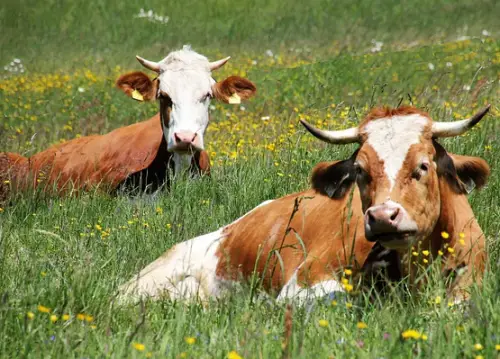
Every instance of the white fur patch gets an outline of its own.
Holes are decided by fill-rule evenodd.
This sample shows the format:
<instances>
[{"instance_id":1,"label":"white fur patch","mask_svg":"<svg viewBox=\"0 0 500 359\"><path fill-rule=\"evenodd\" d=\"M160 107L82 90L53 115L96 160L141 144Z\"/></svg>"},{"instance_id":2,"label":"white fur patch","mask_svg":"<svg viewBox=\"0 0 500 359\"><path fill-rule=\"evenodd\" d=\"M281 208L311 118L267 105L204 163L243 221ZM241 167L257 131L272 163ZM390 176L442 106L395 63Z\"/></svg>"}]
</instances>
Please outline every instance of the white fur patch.
<instances>
[{"instance_id":1,"label":"white fur patch","mask_svg":"<svg viewBox=\"0 0 500 359\"><path fill-rule=\"evenodd\" d=\"M310 287L302 287L298 281L298 272L301 266L300 265L293 275L280 292L277 298L278 301L282 301L287 299L291 299L299 304L303 304L310 299L316 299L337 292L345 292L345 291L341 283L336 280L332 279L320 282Z\"/></svg>"},{"instance_id":2,"label":"white fur patch","mask_svg":"<svg viewBox=\"0 0 500 359\"><path fill-rule=\"evenodd\" d=\"M429 124L429 119L423 116L416 114L401 116L395 116L377 119L369 122L365 127L365 131L368 136L367 143L372 146L380 160L384 161L384 170L389 180L392 189L395 183L396 177L402 166L409 150L412 145L420 142L420 138L425 126Z\"/></svg>"},{"instance_id":3,"label":"white fur patch","mask_svg":"<svg viewBox=\"0 0 500 359\"><path fill-rule=\"evenodd\" d=\"M172 299L191 300L199 299L203 301L222 296L223 292L231 285L230 281L217 277L216 270L219 259L216 255L217 250L225 238L224 231L227 226L218 230L180 243L168 250L165 254L148 265L119 289L120 293L119 301L124 302L142 297L149 297L153 299L158 299L164 295ZM257 208L273 201L269 200L262 203L230 224L234 224Z\"/></svg>"}]
</instances>

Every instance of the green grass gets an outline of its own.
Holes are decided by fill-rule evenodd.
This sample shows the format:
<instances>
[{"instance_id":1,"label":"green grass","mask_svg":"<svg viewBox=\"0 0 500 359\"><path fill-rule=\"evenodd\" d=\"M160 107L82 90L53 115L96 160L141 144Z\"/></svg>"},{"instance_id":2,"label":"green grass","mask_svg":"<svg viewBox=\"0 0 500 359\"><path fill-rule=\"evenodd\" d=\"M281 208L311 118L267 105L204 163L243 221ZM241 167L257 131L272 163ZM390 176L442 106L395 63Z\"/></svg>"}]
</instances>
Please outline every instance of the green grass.
<instances>
[{"instance_id":1,"label":"green grass","mask_svg":"<svg viewBox=\"0 0 500 359\"><path fill-rule=\"evenodd\" d=\"M326 127L341 128L357 122L371 105L410 103L427 109L435 119L448 120L467 116L486 103L493 104L491 113L468 135L441 141L449 152L483 157L493 169L487 189L473 192L468 199L489 241L490 266L481 289L477 287L467 308L448 307L443 287L430 270L431 282L417 299L408 295L403 284L372 304L364 293L338 299L335 307L329 300L293 310L293 326L288 355L294 358L445 358L498 357L495 346L500 343L500 267L499 263L500 201L499 94L500 55L498 1L467 2L463 1L299 2L147 2L7 2L1 10L0 65L20 56L29 73L18 77L3 71L0 83L0 149L32 154L62 139L103 132L147 118L158 110L155 104L136 104L112 87L115 78L126 69L139 69L133 58L136 52L157 60L171 49L189 42L212 57L229 53L235 56L217 79L242 70L258 85L258 96L242 108L217 104L206 140L214 162L212 177L193 181L178 180L170 190L155 197L110 197L98 192L75 198L18 197L0 213L0 357L146 358L148 352L155 357L224 358L234 349L244 358L275 358L281 356L286 307L270 300L254 300L245 288L206 308L169 302L145 303L143 307L117 307L112 300L118 286L177 242L217 229L237 218L261 202L307 188L310 171L320 161L347 158L356 147L321 145L297 125L300 117ZM165 27L132 17L142 7L171 17ZM426 334L427 340L401 340L401 332L410 328ZM484 28L493 35L464 42L450 41L463 34L479 36ZM371 38L385 41L383 53L369 54ZM49 314L37 311L38 304L49 308L59 319L52 324ZM93 317L91 322L76 317L80 312ZM270 48L279 56L271 58L263 53ZM184 337L196 337L196 343L188 345ZM133 343L145 344L144 352L134 348ZM367 329L357 329L357 322L367 323ZM72 316L68 322L62 320L63 313ZM320 319L329 322L325 328L319 325ZM477 342L485 349L474 349Z\"/></svg>"}]
</instances>

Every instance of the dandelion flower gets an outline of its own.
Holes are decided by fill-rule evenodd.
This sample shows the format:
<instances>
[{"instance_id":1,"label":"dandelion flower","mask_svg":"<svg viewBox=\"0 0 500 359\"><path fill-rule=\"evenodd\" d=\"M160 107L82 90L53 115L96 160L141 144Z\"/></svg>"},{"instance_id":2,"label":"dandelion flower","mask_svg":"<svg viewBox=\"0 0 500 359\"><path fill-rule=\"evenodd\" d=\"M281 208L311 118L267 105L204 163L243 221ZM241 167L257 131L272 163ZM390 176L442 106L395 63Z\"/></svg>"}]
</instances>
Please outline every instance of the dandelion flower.
<instances>
[{"instance_id":1,"label":"dandelion flower","mask_svg":"<svg viewBox=\"0 0 500 359\"><path fill-rule=\"evenodd\" d=\"M29 313L28 311L26 315L27 317L27 318L31 320L34 319L35 315L33 312L29 311Z\"/></svg>"},{"instance_id":2,"label":"dandelion flower","mask_svg":"<svg viewBox=\"0 0 500 359\"><path fill-rule=\"evenodd\" d=\"M449 238L449 234L445 231L442 231L441 233L441 237L444 239L448 239Z\"/></svg>"},{"instance_id":3,"label":"dandelion flower","mask_svg":"<svg viewBox=\"0 0 500 359\"><path fill-rule=\"evenodd\" d=\"M50 317L50 321L53 323L55 323L58 319L59 318L55 315L51 315Z\"/></svg>"},{"instance_id":4,"label":"dandelion flower","mask_svg":"<svg viewBox=\"0 0 500 359\"><path fill-rule=\"evenodd\" d=\"M320 327L328 327L329 324L327 320L323 319L320 319L318 323Z\"/></svg>"},{"instance_id":5,"label":"dandelion flower","mask_svg":"<svg viewBox=\"0 0 500 359\"><path fill-rule=\"evenodd\" d=\"M422 253L424 256L429 256L430 252L427 250L423 250Z\"/></svg>"},{"instance_id":6,"label":"dandelion flower","mask_svg":"<svg viewBox=\"0 0 500 359\"><path fill-rule=\"evenodd\" d=\"M353 304L349 302L346 303L346 308L348 309L352 308Z\"/></svg>"},{"instance_id":7,"label":"dandelion flower","mask_svg":"<svg viewBox=\"0 0 500 359\"><path fill-rule=\"evenodd\" d=\"M444 255L443 251L439 250L438 249L438 254L439 256L443 256Z\"/></svg>"},{"instance_id":8,"label":"dandelion flower","mask_svg":"<svg viewBox=\"0 0 500 359\"><path fill-rule=\"evenodd\" d=\"M331 303L332 306L337 306L337 304L338 304L336 300L332 300Z\"/></svg>"},{"instance_id":9,"label":"dandelion flower","mask_svg":"<svg viewBox=\"0 0 500 359\"><path fill-rule=\"evenodd\" d=\"M82 321L85 320L85 314L81 313L78 313L76 317L77 319Z\"/></svg>"},{"instance_id":10,"label":"dandelion flower","mask_svg":"<svg viewBox=\"0 0 500 359\"><path fill-rule=\"evenodd\" d=\"M443 299L439 296L438 295L435 299L435 304L440 304L442 300Z\"/></svg>"},{"instance_id":11,"label":"dandelion flower","mask_svg":"<svg viewBox=\"0 0 500 359\"><path fill-rule=\"evenodd\" d=\"M39 312L46 313L50 313L51 309L42 305L38 305L37 309L38 309Z\"/></svg>"},{"instance_id":12,"label":"dandelion flower","mask_svg":"<svg viewBox=\"0 0 500 359\"><path fill-rule=\"evenodd\" d=\"M413 252L412 253L413 256L418 256L418 252L415 251Z\"/></svg>"},{"instance_id":13,"label":"dandelion flower","mask_svg":"<svg viewBox=\"0 0 500 359\"><path fill-rule=\"evenodd\" d=\"M358 322L357 324L357 328L360 329L366 329L368 327L366 323L362 322Z\"/></svg>"},{"instance_id":14,"label":"dandelion flower","mask_svg":"<svg viewBox=\"0 0 500 359\"><path fill-rule=\"evenodd\" d=\"M459 234L459 238L464 239L465 237L465 233L461 232Z\"/></svg>"},{"instance_id":15,"label":"dandelion flower","mask_svg":"<svg viewBox=\"0 0 500 359\"><path fill-rule=\"evenodd\" d=\"M344 288L347 293L350 293L353 289L353 285L349 284L344 284Z\"/></svg>"},{"instance_id":16,"label":"dandelion flower","mask_svg":"<svg viewBox=\"0 0 500 359\"><path fill-rule=\"evenodd\" d=\"M236 351L232 351L228 353L227 358L228 359L243 359L243 357L239 355Z\"/></svg>"},{"instance_id":17,"label":"dandelion flower","mask_svg":"<svg viewBox=\"0 0 500 359\"><path fill-rule=\"evenodd\" d=\"M196 338L194 337L185 337L185 342L189 345L191 345L195 343L196 342Z\"/></svg>"},{"instance_id":18,"label":"dandelion flower","mask_svg":"<svg viewBox=\"0 0 500 359\"><path fill-rule=\"evenodd\" d=\"M85 315L84 317L85 321L90 322L92 322L94 318L92 317L94 316L89 315Z\"/></svg>"},{"instance_id":19,"label":"dandelion flower","mask_svg":"<svg viewBox=\"0 0 500 359\"><path fill-rule=\"evenodd\" d=\"M483 359L485 358L481 355L479 355L474 358L476 359Z\"/></svg>"},{"instance_id":20,"label":"dandelion flower","mask_svg":"<svg viewBox=\"0 0 500 359\"><path fill-rule=\"evenodd\" d=\"M63 314L62 316L62 320L67 321L70 319L70 315L68 314Z\"/></svg>"},{"instance_id":21,"label":"dandelion flower","mask_svg":"<svg viewBox=\"0 0 500 359\"><path fill-rule=\"evenodd\" d=\"M474 343L474 349L478 351L482 350L483 348L483 347L480 343L476 343L475 345Z\"/></svg>"},{"instance_id":22,"label":"dandelion flower","mask_svg":"<svg viewBox=\"0 0 500 359\"><path fill-rule=\"evenodd\" d=\"M454 253L455 249L454 251L454 248L448 247L447 249L449 253Z\"/></svg>"},{"instance_id":23,"label":"dandelion flower","mask_svg":"<svg viewBox=\"0 0 500 359\"><path fill-rule=\"evenodd\" d=\"M133 343L134 350L135 349L139 351L143 351L145 350L145 346L144 344L135 342L136 343Z\"/></svg>"},{"instance_id":24,"label":"dandelion flower","mask_svg":"<svg viewBox=\"0 0 500 359\"><path fill-rule=\"evenodd\" d=\"M352 275L352 270L350 269L345 269L344 272L345 275L348 276Z\"/></svg>"},{"instance_id":25,"label":"dandelion flower","mask_svg":"<svg viewBox=\"0 0 500 359\"><path fill-rule=\"evenodd\" d=\"M410 329L405 331L401 334L404 340L405 339L420 339L422 336L422 334L416 330Z\"/></svg>"},{"instance_id":26,"label":"dandelion flower","mask_svg":"<svg viewBox=\"0 0 500 359\"><path fill-rule=\"evenodd\" d=\"M496 344L495 346L495 350L498 351L500 351L500 344Z\"/></svg>"}]
</instances>

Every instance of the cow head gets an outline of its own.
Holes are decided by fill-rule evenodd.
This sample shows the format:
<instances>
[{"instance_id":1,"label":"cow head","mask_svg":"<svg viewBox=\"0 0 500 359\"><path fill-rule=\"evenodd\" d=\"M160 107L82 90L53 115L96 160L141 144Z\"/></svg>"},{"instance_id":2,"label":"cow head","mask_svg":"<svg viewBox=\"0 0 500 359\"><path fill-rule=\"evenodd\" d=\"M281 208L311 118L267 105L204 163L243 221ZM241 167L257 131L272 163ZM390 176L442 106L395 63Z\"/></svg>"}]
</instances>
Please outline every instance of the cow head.
<instances>
[{"instance_id":1,"label":"cow head","mask_svg":"<svg viewBox=\"0 0 500 359\"><path fill-rule=\"evenodd\" d=\"M209 105L212 98L228 103L231 97L235 98L237 103L240 99L244 100L253 96L256 91L255 85L247 79L237 76L232 76L220 82L216 82L211 76L211 72L220 68L228 61L229 57L210 63L207 58L195 52L188 46L184 46L181 50L173 52L159 62L152 62L137 56L138 61L145 67L157 73L157 77L153 81L145 74L141 72L135 72L123 75L117 81L117 86L130 96L138 100L160 100L160 113L163 129L168 151L180 154L188 154L205 149L203 137L209 121Z\"/></svg>"},{"instance_id":2,"label":"cow head","mask_svg":"<svg viewBox=\"0 0 500 359\"><path fill-rule=\"evenodd\" d=\"M484 185L489 174L489 168L484 159L448 154L436 140L437 138L461 135L476 124L489 111L489 105L470 119L454 122L434 122L427 114L412 107L403 107L396 109L374 109L358 127L340 131L326 131L315 128L305 121L301 121L308 131L318 138L328 143L343 144L355 142L359 143L359 147L349 159L332 164L320 165L313 171L312 180L313 187L320 192L334 198L343 198L352 186L356 182L360 192L364 214L365 236L370 241L377 241L386 247L393 249L405 249L416 240L422 240L430 236L440 216L440 181L445 181L457 193L467 193L473 186L480 187Z\"/></svg>"}]
</instances>

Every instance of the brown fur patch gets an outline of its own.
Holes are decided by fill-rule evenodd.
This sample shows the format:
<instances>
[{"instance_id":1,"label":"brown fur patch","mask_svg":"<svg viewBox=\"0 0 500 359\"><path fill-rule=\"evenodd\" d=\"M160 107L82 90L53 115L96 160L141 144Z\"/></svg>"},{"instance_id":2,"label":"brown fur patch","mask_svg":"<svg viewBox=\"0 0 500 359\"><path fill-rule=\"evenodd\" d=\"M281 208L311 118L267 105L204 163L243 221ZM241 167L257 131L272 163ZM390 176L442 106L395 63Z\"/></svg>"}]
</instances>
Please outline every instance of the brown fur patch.
<instances>
[{"instance_id":1,"label":"brown fur patch","mask_svg":"<svg viewBox=\"0 0 500 359\"><path fill-rule=\"evenodd\" d=\"M213 85L212 92L213 90L213 96L219 100L228 103L231 96L236 93L242 100L246 100L250 98L255 95L256 91L256 86L252 82L247 79L237 76L231 76L226 79Z\"/></svg>"},{"instance_id":2,"label":"brown fur patch","mask_svg":"<svg viewBox=\"0 0 500 359\"><path fill-rule=\"evenodd\" d=\"M116 86L124 92L131 97L134 90L137 90L144 98L144 100L149 101L156 99L156 96L159 82L157 79L153 80L150 79L149 76L142 72L138 71L125 74L119 77L116 82Z\"/></svg>"}]
</instances>

